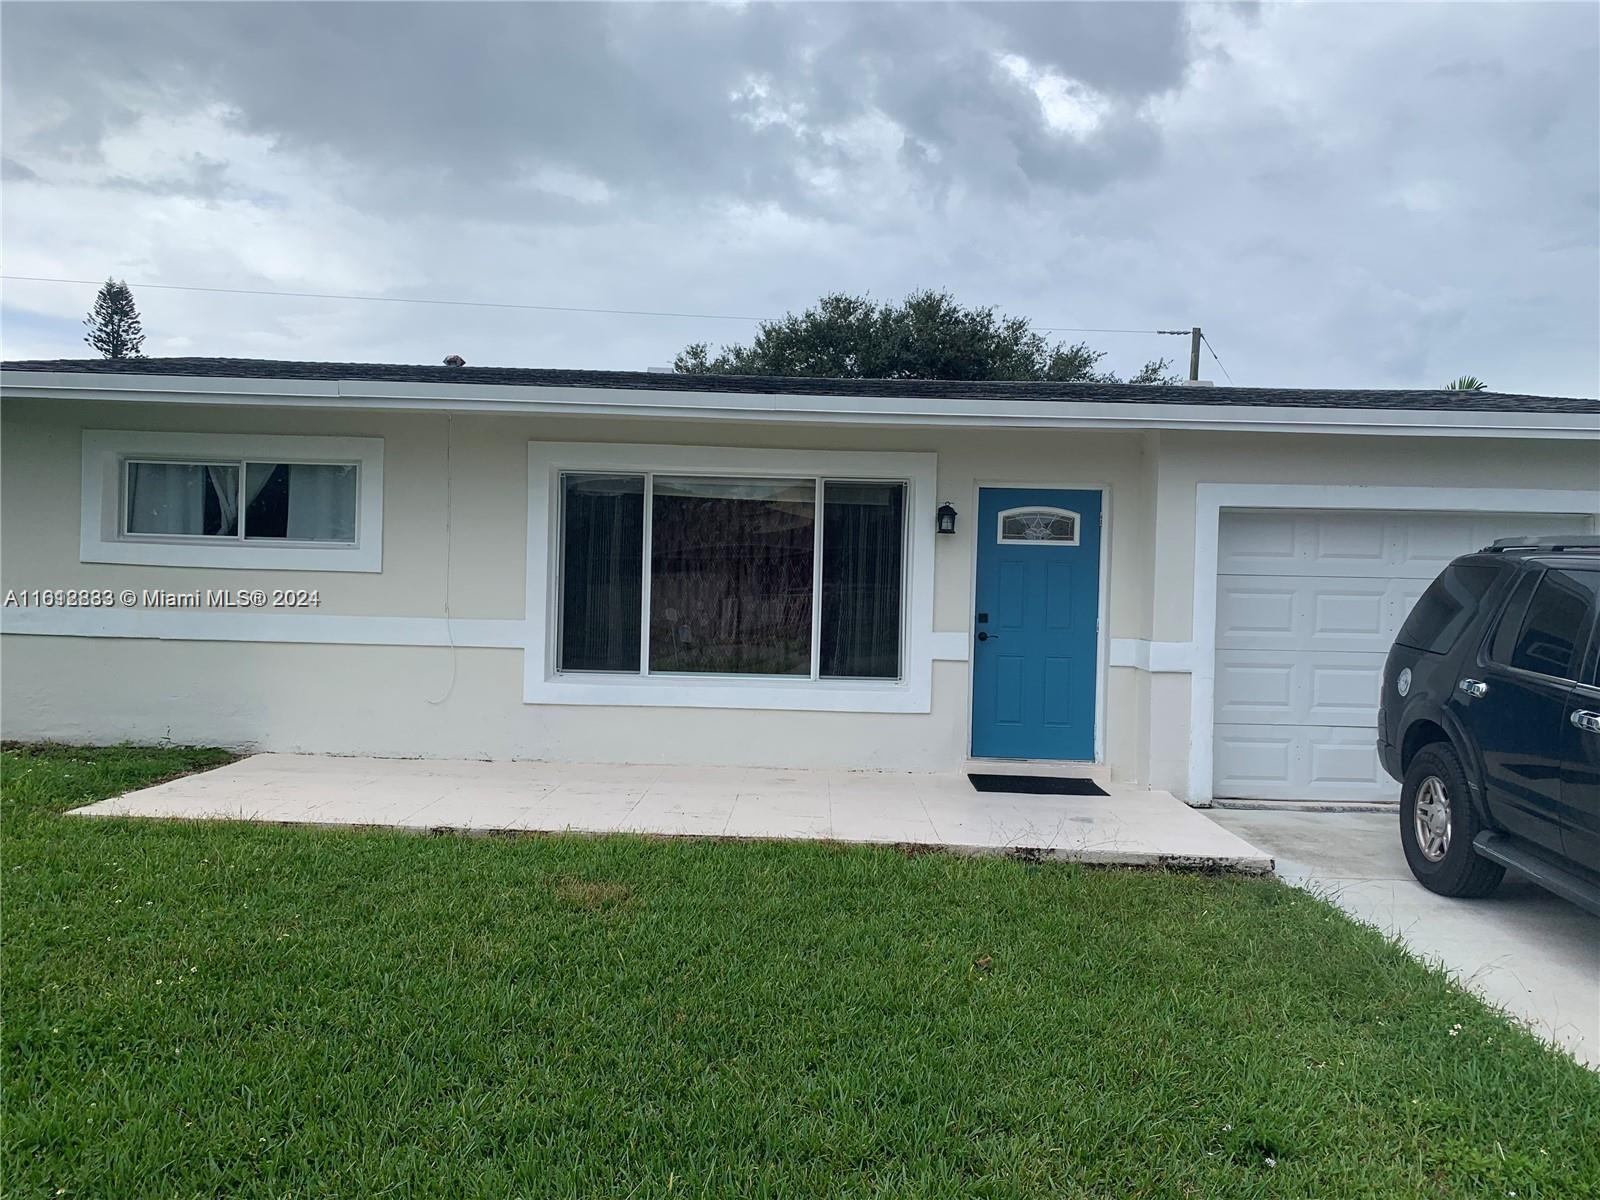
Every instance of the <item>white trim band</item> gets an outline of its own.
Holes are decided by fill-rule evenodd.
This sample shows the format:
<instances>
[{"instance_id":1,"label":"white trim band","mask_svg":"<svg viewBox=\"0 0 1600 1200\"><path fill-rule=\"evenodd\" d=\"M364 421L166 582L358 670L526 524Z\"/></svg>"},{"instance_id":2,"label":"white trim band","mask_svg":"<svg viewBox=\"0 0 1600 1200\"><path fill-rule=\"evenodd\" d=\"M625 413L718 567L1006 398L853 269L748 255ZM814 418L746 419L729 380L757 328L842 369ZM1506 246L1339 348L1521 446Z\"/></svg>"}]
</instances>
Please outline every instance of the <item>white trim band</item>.
<instances>
[{"instance_id":1,"label":"white trim band","mask_svg":"<svg viewBox=\"0 0 1600 1200\"><path fill-rule=\"evenodd\" d=\"M400 617L289 613L196 611L189 609L39 608L8 608L0 612L0 634L19 635L161 640L522 649L527 639L523 620L425 617Z\"/></svg>"}]
</instances>

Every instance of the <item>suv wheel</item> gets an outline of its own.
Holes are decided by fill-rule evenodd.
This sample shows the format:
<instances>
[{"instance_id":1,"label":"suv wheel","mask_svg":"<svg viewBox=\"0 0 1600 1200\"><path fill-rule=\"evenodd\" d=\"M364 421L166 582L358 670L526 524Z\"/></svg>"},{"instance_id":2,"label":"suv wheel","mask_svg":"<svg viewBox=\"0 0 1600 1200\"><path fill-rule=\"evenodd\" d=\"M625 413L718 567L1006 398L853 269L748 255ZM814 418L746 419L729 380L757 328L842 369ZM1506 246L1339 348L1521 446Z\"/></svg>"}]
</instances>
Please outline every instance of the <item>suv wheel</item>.
<instances>
[{"instance_id":1,"label":"suv wheel","mask_svg":"<svg viewBox=\"0 0 1600 1200\"><path fill-rule=\"evenodd\" d=\"M1424 746L1407 769L1402 791L1400 809L1401 841L1411 873L1429 890L1452 897L1483 897L1494 891L1503 877L1506 868L1475 853L1472 842L1483 827L1470 803L1465 775L1455 752L1446 742Z\"/></svg>"}]
</instances>

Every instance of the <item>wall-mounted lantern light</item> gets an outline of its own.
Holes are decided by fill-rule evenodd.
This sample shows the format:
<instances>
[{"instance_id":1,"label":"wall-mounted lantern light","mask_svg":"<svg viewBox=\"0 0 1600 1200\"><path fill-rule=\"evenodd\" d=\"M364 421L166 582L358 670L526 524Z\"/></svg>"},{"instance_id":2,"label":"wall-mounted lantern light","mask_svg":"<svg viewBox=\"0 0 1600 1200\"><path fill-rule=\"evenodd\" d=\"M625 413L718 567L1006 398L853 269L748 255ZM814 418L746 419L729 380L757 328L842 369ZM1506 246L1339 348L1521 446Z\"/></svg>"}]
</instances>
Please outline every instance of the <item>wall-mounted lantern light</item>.
<instances>
[{"instance_id":1,"label":"wall-mounted lantern light","mask_svg":"<svg viewBox=\"0 0 1600 1200\"><path fill-rule=\"evenodd\" d=\"M937 527L938 533L947 535L954 534L956 526L957 511L949 501L943 501L937 510Z\"/></svg>"}]
</instances>

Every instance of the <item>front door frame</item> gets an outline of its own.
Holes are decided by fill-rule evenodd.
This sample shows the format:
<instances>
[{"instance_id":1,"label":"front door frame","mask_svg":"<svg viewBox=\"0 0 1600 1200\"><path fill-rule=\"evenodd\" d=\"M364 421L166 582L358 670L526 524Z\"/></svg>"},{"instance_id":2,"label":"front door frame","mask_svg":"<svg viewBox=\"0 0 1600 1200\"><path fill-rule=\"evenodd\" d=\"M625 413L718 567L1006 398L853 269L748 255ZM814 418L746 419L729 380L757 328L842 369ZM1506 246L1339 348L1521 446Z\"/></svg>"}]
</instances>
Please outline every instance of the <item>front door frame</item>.
<instances>
[{"instance_id":1,"label":"front door frame","mask_svg":"<svg viewBox=\"0 0 1600 1200\"><path fill-rule=\"evenodd\" d=\"M1097 655L1093 728L1093 765L1105 764L1105 711L1109 661L1109 623L1107 619L1110 574L1111 516L1112 489L1108 483L1049 480L979 479L974 482L969 500L973 532L968 567L970 580L968 602L968 700L966 706L966 746L969 760L1000 763L1033 762L1068 762L1081 764L1083 760L1005 759L980 759L973 755L976 654L978 569L979 539L989 535L979 518L982 490L987 489L1024 489L1098 492L1101 503L1101 526L1096 624Z\"/></svg>"}]
</instances>

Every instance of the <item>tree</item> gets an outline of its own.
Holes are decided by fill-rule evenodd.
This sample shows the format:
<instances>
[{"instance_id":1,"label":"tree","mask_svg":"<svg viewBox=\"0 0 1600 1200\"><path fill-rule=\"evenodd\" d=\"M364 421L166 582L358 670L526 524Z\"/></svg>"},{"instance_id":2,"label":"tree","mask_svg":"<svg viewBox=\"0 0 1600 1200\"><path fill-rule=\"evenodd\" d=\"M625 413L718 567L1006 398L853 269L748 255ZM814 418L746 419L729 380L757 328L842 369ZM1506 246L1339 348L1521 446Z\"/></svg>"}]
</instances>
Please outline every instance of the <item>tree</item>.
<instances>
[{"instance_id":1,"label":"tree","mask_svg":"<svg viewBox=\"0 0 1600 1200\"><path fill-rule=\"evenodd\" d=\"M1471 375L1464 375L1446 384L1444 390L1461 391L1481 391L1486 389L1486 383Z\"/></svg>"},{"instance_id":2,"label":"tree","mask_svg":"<svg viewBox=\"0 0 1600 1200\"><path fill-rule=\"evenodd\" d=\"M812 309L762 323L749 345L723 345L713 358L706 343L691 343L674 361L674 370L685 373L867 378L1124 382L1113 373L1097 369L1104 353L1081 343L1051 342L1024 318L1004 316L991 307L964 308L948 292L925 290L912 293L902 303L876 303L869 298L836 293L824 295ZM1148 361L1130 382L1144 384L1177 382L1168 359Z\"/></svg>"},{"instance_id":3,"label":"tree","mask_svg":"<svg viewBox=\"0 0 1600 1200\"><path fill-rule=\"evenodd\" d=\"M125 281L108 279L98 292L94 307L83 323L90 329L83 339L106 359L142 358L141 348L144 338L141 322L131 291Z\"/></svg>"}]
</instances>

